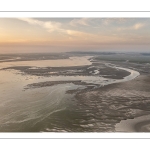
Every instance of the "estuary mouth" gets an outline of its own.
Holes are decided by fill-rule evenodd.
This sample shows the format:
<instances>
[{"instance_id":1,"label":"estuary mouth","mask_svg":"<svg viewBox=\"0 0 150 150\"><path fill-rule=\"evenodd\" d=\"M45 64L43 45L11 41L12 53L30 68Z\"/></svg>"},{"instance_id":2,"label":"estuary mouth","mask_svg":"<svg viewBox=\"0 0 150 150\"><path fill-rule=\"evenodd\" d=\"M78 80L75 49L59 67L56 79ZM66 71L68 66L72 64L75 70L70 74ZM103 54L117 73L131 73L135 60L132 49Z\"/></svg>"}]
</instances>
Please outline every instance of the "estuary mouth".
<instances>
[{"instance_id":1,"label":"estuary mouth","mask_svg":"<svg viewBox=\"0 0 150 150\"><path fill-rule=\"evenodd\" d=\"M98 61L95 56L82 56L78 57L68 57L67 59L45 60L31 61L3 62L0 65L1 69L0 72L1 84L0 88L1 92L1 100L0 111L1 115L0 120L0 131L3 132L112 132L116 131L116 125L122 120L132 118L145 113L143 109L139 108L141 104L140 98L137 98L136 90L133 91L141 78L140 72L131 68L127 64L123 64L119 62L102 61ZM132 86L135 86L132 90L124 89L131 82L133 82ZM148 99L146 102L146 92L143 99L148 105ZM139 112L133 112L134 109L139 109ZM134 97L136 94L137 101L134 101Z\"/></svg>"}]
</instances>

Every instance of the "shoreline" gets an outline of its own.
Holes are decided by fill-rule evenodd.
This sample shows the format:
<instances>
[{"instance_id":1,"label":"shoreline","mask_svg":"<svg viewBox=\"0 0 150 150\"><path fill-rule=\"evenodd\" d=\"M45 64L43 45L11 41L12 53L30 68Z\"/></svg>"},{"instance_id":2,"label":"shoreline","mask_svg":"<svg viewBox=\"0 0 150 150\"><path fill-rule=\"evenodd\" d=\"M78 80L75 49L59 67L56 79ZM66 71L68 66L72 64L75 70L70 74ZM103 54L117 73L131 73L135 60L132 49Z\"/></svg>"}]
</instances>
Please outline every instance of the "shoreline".
<instances>
[{"instance_id":1,"label":"shoreline","mask_svg":"<svg viewBox=\"0 0 150 150\"><path fill-rule=\"evenodd\" d=\"M74 122L74 118L70 118L72 122L76 123L77 120L79 124L70 124L73 125L75 129L73 130L90 131L106 132L111 131L114 128L115 124L124 119L132 118L135 114L132 115L131 108L136 109L136 107L140 107L140 96L135 104L133 103L134 97L131 99L135 92L133 87L130 91L129 87L131 86L126 86L127 89L121 88L115 89L117 86L122 85L130 84L130 83L138 82L138 79L135 78L139 76L139 72L130 69L118 67L117 66L121 66L120 64L109 67L114 67L114 72L121 69L126 71L128 70L130 74L126 76L122 79L102 78L98 76L93 78L90 76L85 79L84 76L75 76L73 81L73 77L64 76L63 81L59 80L63 78L61 78L54 76L50 79L46 78L40 79L31 79L31 82L37 82L32 87L39 87L52 86L56 84L63 84L66 82L70 83L73 82L80 85L88 84L91 85L88 89L74 89L66 88L67 94L74 94L77 90L80 91L76 95L75 99L69 99L73 101L67 101L69 107L70 109L70 105L74 107L73 111L65 110L64 115L62 112L57 114L55 117L62 118L70 113L74 113L76 121ZM56 96L55 100L56 100L62 97L60 95L57 99L57 92L59 89L55 90L50 87L48 93L48 94L52 92L52 91L56 91ZM93 88L94 82L100 85L104 84L104 86L96 88ZM33 92L42 91L41 89L34 89ZM32 91L28 90L23 93L32 93ZM30 83L27 79L24 84ZM61 86L64 91L64 85L61 85ZM118 74L118 78L122 75ZM113 73L113 70L108 73ZM107 67L109 68L105 71L112 68ZM79 77L82 80L78 80ZM135 87L138 87L136 83ZM75 128L78 126L78 129ZM105 79L106 81L102 80ZM38 82L43 81L45 82ZM132 81L134 79L136 80ZM126 82L131 81L132 82ZM49 100L49 95L48 97ZM45 105L44 108L45 110ZM48 110L49 112L49 107ZM77 119L76 117L77 114ZM73 116L68 116L71 117Z\"/></svg>"},{"instance_id":2,"label":"shoreline","mask_svg":"<svg viewBox=\"0 0 150 150\"><path fill-rule=\"evenodd\" d=\"M143 124L139 124L136 128L140 128L135 130L135 124L139 123L140 121L136 122L134 125L129 128L126 129L126 126L129 126L129 122L125 124L124 122L128 120L128 121L136 121L132 118L137 118L138 120L137 116L141 116L142 119L147 114L149 113L149 96L150 98L149 90L150 88L149 83L150 81L149 76L145 76L141 75L134 80L129 81L131 82L126 82L111 84L107 86L101 87L87 91L85 90L77 94L76 97L79 101L88 106L88 107L84 109L92 110L90 112L97 120L97 118L101 120L101 122L98 126L97 132L148 132L148 130L144 129L146 131L141 131L141 126L148 126L149 120ZM114 130L118 127L115 126L121 123L118 122L123 122L120 127L120 130ZM105 130L105 126L108 126L106 125L111 125L111 129ZM141 122L145 122L145 117L142 121ZM94 110L91 109L94 108Z\"/></svg>"},{"instance_id":3,"label":"shoreline","mask_svg":"<svg viewBox=\"0 0 150 150\"><path fill-rule=\"evenodd\" d=\"M121 122L116 124L115 127L115 131L118 132L150 132L150 114L148 115L144 115L137 117L136 117L133 119L122 120Z\"/></svg>"},{"instance_id":4,"label":"shoreline","mask_svg":"<svg viewBox=\"0 0 150 150\"><path fill-rule=\"evenodd\" d=\"M102 77L86 76L57 76L57 77L61 77L61 79L57 80L56 81L56 76L52 76L49 78L54 78L55 80L50 80L43 82L39 82L33 83L29 85L27 85L28 89L30 87L35 88L33 87L38 87L51 86L59 84L72 83L82 85L92 85L99 86L97 85L104 86L112 84L126 82L134 79L140 75L140 73L134 70L133 70L126 68L118 67L114 66L110 66L110 67L115 68L122 70L124 70L130 73L127 77L126 75L123 79L114 79ZM81 77L81 79L79 78ZM67 77L67 81L66 79Z\"/></svg>"}]
</instances>

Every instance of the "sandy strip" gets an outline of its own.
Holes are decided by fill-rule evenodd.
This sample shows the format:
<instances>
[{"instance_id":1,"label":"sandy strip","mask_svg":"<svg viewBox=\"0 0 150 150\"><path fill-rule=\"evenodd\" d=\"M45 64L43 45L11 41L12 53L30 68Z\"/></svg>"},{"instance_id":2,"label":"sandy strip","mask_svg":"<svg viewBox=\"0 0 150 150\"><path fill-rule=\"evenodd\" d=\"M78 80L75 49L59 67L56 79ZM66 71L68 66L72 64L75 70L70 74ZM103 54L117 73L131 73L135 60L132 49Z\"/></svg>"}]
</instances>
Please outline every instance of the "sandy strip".
<instances>
[{"instance_id":1,"label":"sandy strip","mask_svg":"<svg viewBox=\"0 0 150 150\"><path fill-rule=\"evenodd\" d=\"M133 119L122 120L121 122L115 125L115 128L116 132L150 132L150 115L146 115L138 117L137 117Z\"/></svg>"},{"instance_id":2,"label":"sandy strip","mask_svg":"<svg viewBox=\"0 0 150 150\"><path fill-rule=\"evenodd\" d=\"M75 66L80 66L89 65L93 64L88 60L94 56L85 56L83 57L69 57L69 59L62 59L46 60L42 60L26 61L19 61L9 62L5 62L0 64L0 69L7 68L13 66L25 66L40 67L60 67Z\"/></svg>"}]
</instances>

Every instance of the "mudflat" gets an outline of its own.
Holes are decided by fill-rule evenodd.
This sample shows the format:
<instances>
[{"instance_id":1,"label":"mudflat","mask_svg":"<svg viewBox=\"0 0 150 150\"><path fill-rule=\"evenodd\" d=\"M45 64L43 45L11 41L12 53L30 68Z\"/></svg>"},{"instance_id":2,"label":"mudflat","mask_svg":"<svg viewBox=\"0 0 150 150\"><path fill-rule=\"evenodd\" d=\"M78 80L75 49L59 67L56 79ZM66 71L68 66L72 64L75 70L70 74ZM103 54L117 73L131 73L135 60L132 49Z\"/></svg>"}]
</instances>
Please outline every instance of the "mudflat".
<instances>
[{"instance_id":1,"label":"mudflat","mask_svg":"<svg viewBox=\"0 0 150 150\"><path fill-rule=\"evenodd\" d=\"M139 116L143 116L149 114L150 106L150 76L146 76L142 75L144 76L140 76L133 80L128 82L114 84L108 85L105 86L97 89L93 89L89 91L83 90L76 95L76 97L79 102L83 112L83 109L81 105L86 106L87 107L84 107L85 111L88 110L88 113L92 115L88 117L94 116L93 117L97 122L94 127L91 129L95 128L95 130L100 131L117 131L114 126L122 120L133 119ZM149 131L140 127L146 125L150 122L146 120L141 122L136 125L134 125L135 131L131 131L134 132L136 131L141 132ZM123 127L122 128L121 132L125 131Z\"/></svg>"},{"instance_id":2,"label":"mudflat","mask_svg":"<svg viewBox=\"0 0 150 150\"><path fill-rule=\"evenodd\" d=\"M27 55L24 55L21 62L17 61L17 62L10 60L7 62L1 62L1 71L0 69L1 84L0 88L1 94L1 99L0 112L1 116L0 121L0 131L5 132L113 132L124 131L126 132L131 131L130 127L126 130L122 123L124 121L130 121L141 117L144 119L140 119L133 124L127 122L128 126L132 125L132 132L149 131L149 121L143 117L150 114L150 78L149 71L150 65L143 63L136 63L125 61L110 61L110 57L108 60L99 60L99 56L87 57L81 56L74 59L66 58L68 60L63 60L61 56L58 57L59 59L53 61L49 60L46 62L55 62L57 66L54 64L46 64L46 66L42 66L45 59L36 61L40 64L35 64L35 58L39 57L32 55L34 63L31 61L23 62ZM58 65L62 60L64 67ZM65 61L71 62L70 67ZM12 59L10 56L6 59Z\"/></svg>"}]
</instances>

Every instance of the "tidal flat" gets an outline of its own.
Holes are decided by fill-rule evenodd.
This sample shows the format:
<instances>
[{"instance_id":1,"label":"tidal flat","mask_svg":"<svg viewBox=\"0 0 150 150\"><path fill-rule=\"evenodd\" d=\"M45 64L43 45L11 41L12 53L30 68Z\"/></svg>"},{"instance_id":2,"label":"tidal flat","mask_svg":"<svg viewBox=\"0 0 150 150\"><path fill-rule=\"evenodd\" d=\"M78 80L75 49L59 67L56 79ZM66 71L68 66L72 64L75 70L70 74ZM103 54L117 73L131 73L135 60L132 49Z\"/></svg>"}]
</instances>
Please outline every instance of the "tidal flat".
<instances>
[{"instance_id":1,"label":"tidal flat","mask_svg":"<svg viewBox=\"0 0 150 150\"><path fill-rule=\"evenodd\" d=\"M150 63L141 60L148 60L147 56L137 53L136 54L100 53L77 53L73 53L49 54L42 53L40 54L5 54L0 56L0 132L149 132L149 125L150 119L144 119L144 116L150 115ZM126 120L129 126L127 129L124 125ZM130 123L128 121L136 119L135 123ZM123 59L118 60L118 56Z\"/></svg>"}]
</instances>

